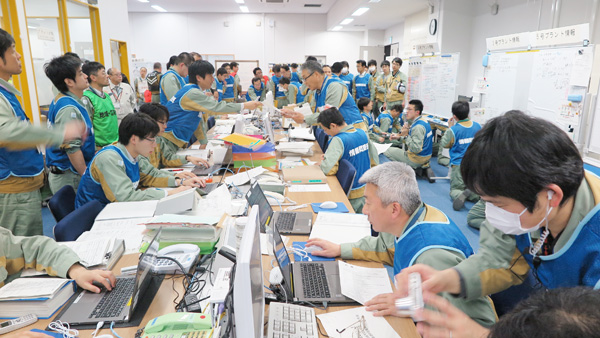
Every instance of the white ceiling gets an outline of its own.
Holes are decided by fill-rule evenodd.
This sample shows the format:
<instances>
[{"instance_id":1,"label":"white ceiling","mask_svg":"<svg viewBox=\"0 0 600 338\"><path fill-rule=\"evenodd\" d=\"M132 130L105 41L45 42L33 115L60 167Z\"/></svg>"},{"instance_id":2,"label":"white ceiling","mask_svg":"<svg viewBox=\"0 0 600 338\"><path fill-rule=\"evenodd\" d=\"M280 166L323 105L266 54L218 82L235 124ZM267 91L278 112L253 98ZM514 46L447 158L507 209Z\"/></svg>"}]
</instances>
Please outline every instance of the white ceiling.
<instances>
[{"instance_id":1,"label":"white ceiling","mask_svg":"<svg viewBox=\"0 0 600 338\"><path fill-rule=\"evenodd\" d=\"M158 5L170 12L201 12L224 13L242 13L239 8L240 4L236 3L235 0L151 0L147 3L143 3L137 0L127 0L129 12L156 12L150 5ZM267 3L263 0L244 0L245 4L248 8L250 13L319 13L323 14L327 13L336 0L283 0L285 3L277 4ZM304 4L321 4L321 8L305 8Z\"/></svg>"},{"instance_id":2,"label":"white ceiling","mask_svg":"<svg viewBox=\"0 0 600 338\"><path fill-rule=\"evenodd\" d=\"M369 3L365 0L362 5L356 7L367 6L371 9L359 17L355 17L353 22L343 27L342 31L360 31L368 29L385 29L404 21L405 17L427 8L428 0L382 0L377 3ZM154 13L158 12L149 6L158 4L169 12L184 12L241 13L239 6L234 0L151 0L147 3L143 3L137 0L127 0L129 12L150 12ZM345 0L284 0L283 4L266 3L265 0L243 0L251 13L282 13L305 14L326 14L336 2ZM321 4L321 8L305 8L304 4ZM353 8L348 10L350 14L357 8Z\"/></svg>"}]
</instances>

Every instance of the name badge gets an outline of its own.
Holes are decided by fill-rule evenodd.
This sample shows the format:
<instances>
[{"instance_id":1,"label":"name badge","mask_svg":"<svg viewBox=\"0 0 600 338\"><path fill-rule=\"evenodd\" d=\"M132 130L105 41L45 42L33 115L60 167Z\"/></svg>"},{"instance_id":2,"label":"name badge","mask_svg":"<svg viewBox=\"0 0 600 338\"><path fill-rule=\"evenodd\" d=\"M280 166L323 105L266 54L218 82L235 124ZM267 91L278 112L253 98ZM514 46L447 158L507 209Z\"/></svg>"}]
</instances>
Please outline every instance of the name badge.
<instances>
[{"instance_id":1,"label":"name badge","mask_svg":"<svg viewBox=\"0 0 600 338\"><path fill-rule=\"evenodd\" d=\"M114 108L116 109L120 109L121 107L121 106L120 102L116 101L118 102L114 102Z\"/></svg>"}]
</instances>

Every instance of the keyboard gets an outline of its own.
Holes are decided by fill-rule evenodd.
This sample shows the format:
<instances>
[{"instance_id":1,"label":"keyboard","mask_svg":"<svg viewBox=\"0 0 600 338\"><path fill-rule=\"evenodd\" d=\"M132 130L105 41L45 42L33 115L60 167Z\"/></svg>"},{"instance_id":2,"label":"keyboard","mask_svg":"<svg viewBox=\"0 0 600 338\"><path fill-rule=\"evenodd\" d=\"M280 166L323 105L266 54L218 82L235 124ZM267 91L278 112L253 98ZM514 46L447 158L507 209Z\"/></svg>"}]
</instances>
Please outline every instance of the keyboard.
<instances>
[{"instance_id":1,"label":"keyboard","mask_svg":"<svg viewBox=\"0 0 600 338\"><path fill-rule=\"evenodd\" d=\"M201 193L202 194L206 195L213 191L214 190L219 187L219 183L207 183L205 187L201 188L198 188L198 189Z\"/></svg>"},{"instance_id":2,"label":"keyboard","mask_svg":"<svg viewBox=\"0 0 600 338\"><path fill-rule=\"evenodd\" d=\"M309 338L317 338L319 335L314 309L309 307L284 303L271 302L269 306L269 314L267 338L294 338L298 337Z\"/></svg>"},{"instance_id":3,"label":"keyboard","mask_svg":"<svg viewBox=\"0 0 600 338\"><path fill-rule=\"evenodd\" d=\"M135 276L130 278L118 278L118 281L116 285L112 290L105 293L103 297L93 310L89 318L106 318L115 317L119 315L125 307L128 301L132 297L135 283Z\"/></svg>"},{"instance_id":4,"label":"keyboard","mask_svg":"<svg viewBox=\"0 0 600 338\"><path fill-rule=\"evenodd\" d=\"M304 264L300 264L301 279L303 284L304 298L331 298L330 292L325 271L324 265L319 263L312 263Z\"/></svg>"},{"instance_id":5,"label":"keyboard","mask_svg":"<svg viewBox=\"0 0 600 338\"><path fill-rule=\"evenodd\" d=\"M279 211L276 225L278 230L281 231L292 231L295 223L296 213L292 212L280 212Z\"/></svg>"}]
</instances>

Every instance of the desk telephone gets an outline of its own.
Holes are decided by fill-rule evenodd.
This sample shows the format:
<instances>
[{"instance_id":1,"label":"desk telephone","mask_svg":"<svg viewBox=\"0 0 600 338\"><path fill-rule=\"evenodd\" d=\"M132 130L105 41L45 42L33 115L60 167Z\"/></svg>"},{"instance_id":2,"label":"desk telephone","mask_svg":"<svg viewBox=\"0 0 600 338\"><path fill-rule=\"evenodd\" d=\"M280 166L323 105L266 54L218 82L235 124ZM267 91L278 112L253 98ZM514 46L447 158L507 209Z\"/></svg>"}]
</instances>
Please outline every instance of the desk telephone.
<instances>
[{"instance_id":1,"label":"desk telephone","mask_svg":"<svg viewBox=\"0 0 600 338\"><path fill-rule=\"evenodd\" d=\"M200 253L200 249L197 245L191 244L174 244L166 247L158 251L157 257L169 257L175 259L182 265L185 270L184 273L188 273ZM182 273L178 265L170 260L157 258L156 264L153 268L153 272L163 274L169 274Z\"/></svg>"},{"instance_id":2,"label":"desk telephone","mask_svg":"<svg viewBox=\"0 0 600 338\"><path fill-rule=\"evenodd\" d=\"M212 333L212 327L210 315L199 313L193 313L180 312L176 313L171 313L155 318L148 323L144 329L144 333L143 338L171 338L208 338Z\"/></svg>"}]
</instances>

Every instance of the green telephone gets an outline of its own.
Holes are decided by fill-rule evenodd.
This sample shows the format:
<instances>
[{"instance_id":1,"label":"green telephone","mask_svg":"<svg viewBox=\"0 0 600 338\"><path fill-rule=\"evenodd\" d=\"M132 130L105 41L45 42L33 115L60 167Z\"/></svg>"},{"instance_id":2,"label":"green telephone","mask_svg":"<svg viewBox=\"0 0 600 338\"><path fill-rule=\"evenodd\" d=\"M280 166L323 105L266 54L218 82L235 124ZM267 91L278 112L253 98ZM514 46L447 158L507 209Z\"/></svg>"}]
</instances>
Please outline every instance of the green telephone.
<instances>
[{"instance_id":1,"label":"green telephone","mask_svg":"<svg viewBox=\"0 0 600 338\"><path fill-rule=\"evenodd\" d=\"M155 318L148 323L144 329L144 333L143 338L160 338L164 337L183 338L209 338L212 332L212 325L210 315L198 313L177 312L179 313L171 313Z\"/></svg>"}]
</instances>

